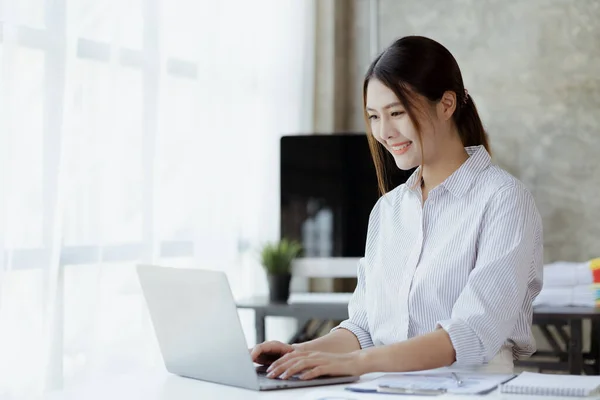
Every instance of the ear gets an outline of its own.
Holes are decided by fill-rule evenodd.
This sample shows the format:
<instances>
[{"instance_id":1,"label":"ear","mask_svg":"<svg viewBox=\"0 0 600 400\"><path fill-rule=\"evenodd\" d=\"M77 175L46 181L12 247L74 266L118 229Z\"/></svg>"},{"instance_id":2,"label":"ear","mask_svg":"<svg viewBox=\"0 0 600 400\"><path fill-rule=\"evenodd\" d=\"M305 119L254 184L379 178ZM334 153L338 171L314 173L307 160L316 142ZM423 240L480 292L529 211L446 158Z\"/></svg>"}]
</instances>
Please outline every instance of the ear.
<instances>
[{"instance_id":1,"label":"ear","mask_svg":"<svg viewBox=\"0 0 600 400\"><path fill-rule=\"evenodd\" d=\"M447 91L443 93L443 94L439 102L437 107L438 115L441 119L446 120L450 119L454 113L456 109L457 103L456 104L457 99L456 94L452 91Z\"/></svg>"}]
</instances>

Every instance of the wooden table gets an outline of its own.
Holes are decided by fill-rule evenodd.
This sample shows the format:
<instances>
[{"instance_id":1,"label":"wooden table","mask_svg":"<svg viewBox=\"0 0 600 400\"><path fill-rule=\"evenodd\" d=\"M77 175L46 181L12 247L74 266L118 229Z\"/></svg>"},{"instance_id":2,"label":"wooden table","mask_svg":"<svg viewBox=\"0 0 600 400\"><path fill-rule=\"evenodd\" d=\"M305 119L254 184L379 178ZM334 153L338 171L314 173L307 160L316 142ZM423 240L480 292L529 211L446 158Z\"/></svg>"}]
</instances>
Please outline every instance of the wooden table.
<instances>
[{"instance_id":1,"label":"wooden table","mask_svg":"<svg viewBox=\"0 0 600 400\"><path fill-rule=\"evenodd\" d=\"M552 349L551 351L538 351L531 359L517 362L517 366L533 367L543 370L564 370L570 373L579 375L583 372L596 375L600 374L600 348L598 337L600 333L600 309L583 307L535 307L533 317L533 323L539 327ZM313 302L288 304L284 303L271 303L265 298L253 298L238 302L237 307L243 309L251 309L255 311L255 319L256 339L258 343L265 341L265 317L270 316L279 316L296 318L302 328L289 341L293 343L311 339L306 331L308 324L311 320L329 321L328 320L340 321L348 318L348 304L341 302ZM583 320L590 320L592 324L592 348L589 353L583 354L583 343L584 339ZM542 357L551 357L555 359L550 361L536 360ZM551 328L558 332L553 335ZM569 328L568 333L565 327ZM590 364L585 362L589 360Z\"/></svg>"}]
</instances>

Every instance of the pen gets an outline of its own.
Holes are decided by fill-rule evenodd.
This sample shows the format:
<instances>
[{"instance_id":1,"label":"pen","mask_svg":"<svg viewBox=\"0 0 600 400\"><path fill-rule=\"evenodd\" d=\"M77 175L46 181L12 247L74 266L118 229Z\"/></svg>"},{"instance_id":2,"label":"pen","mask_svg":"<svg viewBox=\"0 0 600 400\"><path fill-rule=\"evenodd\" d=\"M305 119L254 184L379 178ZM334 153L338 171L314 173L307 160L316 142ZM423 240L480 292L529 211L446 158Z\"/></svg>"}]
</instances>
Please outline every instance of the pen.
<instances>
[{"instance_id":1,"label":"pen","mask_svg":"<svg viewBox=\"0 0 600 400\"><path fill-rule=\"evenodd\" d=\"M456 382L457 386L459 386L459 387L463 385L463 381L460 379L456 373L452 372L451 374L453 378Z\"/></svg>"}]
</instances>

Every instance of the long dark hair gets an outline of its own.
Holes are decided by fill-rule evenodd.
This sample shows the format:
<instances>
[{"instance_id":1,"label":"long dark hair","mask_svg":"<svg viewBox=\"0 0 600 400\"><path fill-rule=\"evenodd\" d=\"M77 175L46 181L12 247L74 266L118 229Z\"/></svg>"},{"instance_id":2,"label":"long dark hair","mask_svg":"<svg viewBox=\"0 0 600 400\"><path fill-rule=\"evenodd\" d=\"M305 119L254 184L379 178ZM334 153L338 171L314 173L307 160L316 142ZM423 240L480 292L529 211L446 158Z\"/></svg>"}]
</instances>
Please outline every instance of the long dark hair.
<instances>
[{"instance_id":1,"label":"long dark hair","mask_svg":"<svg viewBox=\"0 0 600 400\"><path fill-rule=\"evenodd\" d=\"M438 102L446 91L453 91L456 95L457 105L453 117L464 147L482 145L490 152L487 136L471 95L466 93L460 69L454 57L443 45L429 38L418 36L408 36L397 40L380 54L371 64L365 76L363 87L363 105L367 130L371 129L366 111L367 89L369 81L374 78L378 80L394 92L414 124L420 137L420 124L415 112L416 105L413 93L418 93L432 102ZM385 167L385 148L373 137L372 132L368 132L369 145L377 173L379 189L383 195L388 191Z\"/></svg>"}]
</instances>

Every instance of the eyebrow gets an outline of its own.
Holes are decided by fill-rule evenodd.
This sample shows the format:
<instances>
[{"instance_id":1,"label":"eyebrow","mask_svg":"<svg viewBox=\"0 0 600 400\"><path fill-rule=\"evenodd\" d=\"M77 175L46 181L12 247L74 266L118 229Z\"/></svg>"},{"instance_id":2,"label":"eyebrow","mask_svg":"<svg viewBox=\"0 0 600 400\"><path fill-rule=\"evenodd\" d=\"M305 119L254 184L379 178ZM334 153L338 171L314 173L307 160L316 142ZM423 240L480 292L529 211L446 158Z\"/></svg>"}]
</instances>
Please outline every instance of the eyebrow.
<instances>
[{"instance_id":1,"label":"eyebrow","mask_svg":"<svg viewBox=\"0 0 600 400\"><path fill-rule=\"evenodd\" d=\"M384 111L385 110L389 109L393 107L399 106L403 105L399 102L397 101L388 104L383 107ZM369 107L366 107L366 110L369 111L377 111Z\"/></svg>"}]
</instances>

